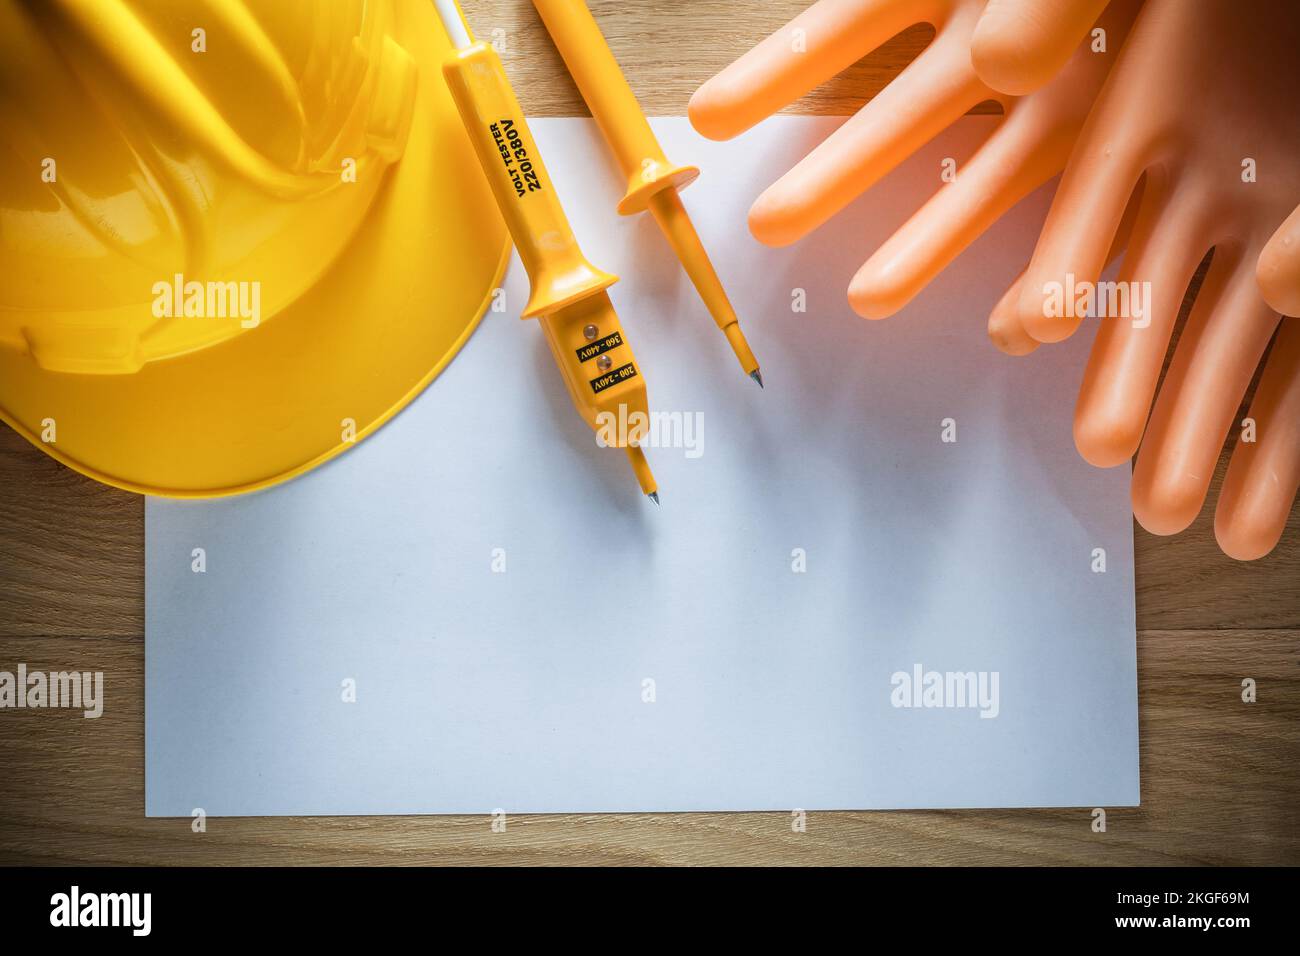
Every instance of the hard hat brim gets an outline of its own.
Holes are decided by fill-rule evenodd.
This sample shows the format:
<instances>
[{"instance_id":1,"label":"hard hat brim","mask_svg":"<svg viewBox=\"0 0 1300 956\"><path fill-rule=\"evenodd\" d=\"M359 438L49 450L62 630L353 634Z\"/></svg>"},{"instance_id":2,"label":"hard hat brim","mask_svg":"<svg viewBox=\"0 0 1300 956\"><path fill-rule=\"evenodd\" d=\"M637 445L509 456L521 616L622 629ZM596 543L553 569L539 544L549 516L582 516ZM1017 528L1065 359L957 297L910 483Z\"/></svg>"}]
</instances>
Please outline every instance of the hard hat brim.
<instances>
[{"instance_id":1,"label":"hard hat brim","mask_svg":"<svg viewBox=\"0 0 1300 956\"><path fill-rule=\"evenodd\" d=\"M508 236L441 75L440 62L450 47L428 3L398 4L398 39L418 64L419 78L409 139L402 159L390 168L360 229L315 286L279 314L219 345L176 358L148 363L135 374L71 374L43 370L26 353L0 347L0 418L55 459L96 480L137 493L176 497L214 497L256 490L295 477L345 451L382 426L430 384L471 336L500 284L510 253Z\"/></svg>"}]
</instances>

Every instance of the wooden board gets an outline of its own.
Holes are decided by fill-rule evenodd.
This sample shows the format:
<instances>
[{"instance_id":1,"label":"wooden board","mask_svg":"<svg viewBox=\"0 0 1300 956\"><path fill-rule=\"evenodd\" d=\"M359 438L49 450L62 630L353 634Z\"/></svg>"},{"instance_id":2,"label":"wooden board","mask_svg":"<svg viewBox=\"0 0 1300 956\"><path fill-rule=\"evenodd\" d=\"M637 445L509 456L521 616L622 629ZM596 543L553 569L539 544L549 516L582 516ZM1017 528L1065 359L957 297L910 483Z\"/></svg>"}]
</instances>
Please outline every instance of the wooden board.
<instances>
[{"instance_id":1,"label":"wooden board","mask_svg":"<svg viewBox=\"0 0 1300 956\"><path fill-rule=\"evenodd\" d=\"M68 712L0 711L0 758L7 778L0 790L0 863L156 863L805 864L1038 864L1299 863L1300 851L1300 506L1294 508L1284 544L1265 560L1244 565L1223 557L1212 539L1212 507L1227 459L1222 459L1207 506L1192 528L1175 538L1156 538L1136 527L1142 807L1108 811L1106 833L1093 832L1090 810L812 813L805 832L794 832L788 813L512 816L504 833L493 833L488 817L260 818L209 820L206 833L192 833L189 821L143 818L143 501L65 470L0 425L0 668L104 670L107 702L104 717L91 722ZM600 0L591 5L648 113L681 114L698 84L805 6L802 0L657 0L653 3ZM465 7L479 35L498 40L527 112L534 115L589 115L528 1L466 0ZM798 112L848 114L880 90L925 45L932 31L916 26L795 107ZM1240 700L1242 679L1256 680L1260 699L1251 705Z\"/></svg>"}]
</instances>

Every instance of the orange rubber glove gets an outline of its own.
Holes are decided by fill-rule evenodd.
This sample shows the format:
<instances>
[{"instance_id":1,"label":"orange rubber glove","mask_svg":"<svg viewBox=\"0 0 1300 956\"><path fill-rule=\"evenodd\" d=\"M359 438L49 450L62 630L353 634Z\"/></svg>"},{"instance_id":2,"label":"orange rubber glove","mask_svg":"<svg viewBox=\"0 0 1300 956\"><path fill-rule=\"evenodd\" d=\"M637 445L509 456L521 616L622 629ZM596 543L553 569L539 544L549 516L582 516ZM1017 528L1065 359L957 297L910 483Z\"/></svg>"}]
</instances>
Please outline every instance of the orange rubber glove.
<instances>
[{"instance_id":1,"label":"orange rubber glove","mask_svg":"<svg viewBox=\"0 0 1300 956\"><path fill-rule=\"evenodd\" d=\"M1134 471L1133 504L1138 521L1154 534L1177 534L1193 521L1202 507L1224 441L1235 427L1242 427L1216 514L1216 537L1227 554L1247 560L1268 553L1281 535L1300 482L1300 337L1296 319L1287 319L1279 332L1249 415L1254 427L1235 422L1237 409L1280 321L1274 307L1294 312L1300 303L1300 223L1295 214L1278 228L1300 199L1300 97L1293 82L1295 50L1300 49L1300 7L1283 0L1243 4L1229 0L1147 0L1075 147L1028 270L990 319L996 342L1058 341L1072 334L1082 318L1060 314L1058 290L1095 286L1115 243L1136 183L1145 177L1119 279L1129 290L1150 289L1143 318L1102 316L1074 417L1076 445L1087 460L1103 467L1127 462L1141 448ZM1157 397L1155 392L1173 329L1190 277L1210 247L1215 254Z\"/></svg>"},{"instance_id":2,"label":"orange rubber glove","mask_svg":"<svg viewBox=\"0 0 1300 956\"><path fill-rule=\"evenodd\" d=\"M1009 0L985 7L984 0L821 0L706 83L692 97L688 111L695 129L714 140L733 137L811 90L914 22L930 22L937 29L933 42L891 84L756 200L748 218L751 230L760 241L776 246L792 243L823 223L971 108L990 98L1001 103L1007 115L961 170L871 257L851 282L848 300L860 315L878 319L898 311L1010 207L1060 171L1138 7L1136 0L1114 0L1099 23L1106 31L1104 51L1094 52L1092 40L1077 44L1105 0ZM981 81L972 64L973 39L982 37L985 68L1016 79L1021 89L1041 81L1067 57L1068 61L1057 76L1036 92L1019 99L1000 93ZM1038 19L1032 11L1056 13L1056 19Z\"/></svg>"}]
</instances>

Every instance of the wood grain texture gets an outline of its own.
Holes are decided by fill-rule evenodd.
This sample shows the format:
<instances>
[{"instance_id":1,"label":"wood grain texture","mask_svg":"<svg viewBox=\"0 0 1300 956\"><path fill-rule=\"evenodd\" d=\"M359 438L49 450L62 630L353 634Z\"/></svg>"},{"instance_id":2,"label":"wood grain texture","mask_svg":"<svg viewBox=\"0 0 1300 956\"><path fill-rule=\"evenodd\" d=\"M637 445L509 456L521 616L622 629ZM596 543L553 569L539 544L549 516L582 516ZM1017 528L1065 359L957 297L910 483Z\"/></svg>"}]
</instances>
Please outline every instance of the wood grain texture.
<instances>
[{"instance_id":1,"label":"wood grain texture","mask_svg":"<svg viewBox=\"0 0 1300 956\"><path fill-rule=\"evenodd\" d=\"M1294 508L1284 543L1265 560L1244 565L1223 557L1212 539L1212 507L1227 459L1225 450L1206 509L1189 531L1159 539L1135 527L1141 736L1142 807L1109 811L1107 833L1092 833L1088 809L1011 811L848 812L809 814L807 833L793 833L787 814L569 815L512 817L505 833L493 834L486 817L267 818L210 820L207 834L192 834L188 821L143 818L143 499L104 487L61 467L0 425L0 668L85 669L105 671L107 711L93 722L67 712L0 711L0 863L717 864L1157 864L1300 863L1300 506ZM681 115L695 86L805 6L804 0L593 0L591 5L648 113ZM481 37L500 29L507 63L527 111L535 115L588 115L528 0L464 0L467 13ZM931 31L916 26L793 108L801 112L848 114L877 92L923 48ZM1259 702L1243 704L1239 687L1246 676L1259 682Z\"/></svg>"},{"instance_id":2,"label":"wood grain texture","mask_svg":"<svg viewBox=\"0 0 1300 956\"><path fill-rule=\"evenodd\" d=\"M45 670L75 667L105 672L105 715L93 721L68 712L10 711L0 721L0 751L6 758L6 785L0 792L0 863L46 862L236 864L263 863L518 864L1025 864L1294 863L1300 856L1295 770L1300 753L1295 727L1300 715L1300 631L1141 631L1139 634L1142 807L1108 810L1107 833L1092 833L1090 809L902 812L829 812L809 814L807 833L794 833L786 813L531 815L510 817L505 833L493 833L487 816L210 819L206 833L194 834L187 819L143 818L143 637L54 638L37 636L5 640L5 656ZM1242 677L1253 677L1260 687L1258 703L1244 704L1239 697Z\"/></svg>"},{"instance_id":3,"label":"wood grain texture","mask_svg":"<svg viewBox=\"0 0 1300 956\"><path fill-rule=\"evenodd\" d=\"M685 115L689 97L701 83L808 6L806 0L662 0L635 2L620 0L590 0L589 5L646 113L653 115ZM531 116L590 116L530 0L484 0L462 4L478 37L495 43L527 114ZM918 23L790 107L787 112L847 116L861 107L923 50L935 33L930 26ZM1001 107L989 101L972 112L999 113Z\"/></svg>"}]
</instances>

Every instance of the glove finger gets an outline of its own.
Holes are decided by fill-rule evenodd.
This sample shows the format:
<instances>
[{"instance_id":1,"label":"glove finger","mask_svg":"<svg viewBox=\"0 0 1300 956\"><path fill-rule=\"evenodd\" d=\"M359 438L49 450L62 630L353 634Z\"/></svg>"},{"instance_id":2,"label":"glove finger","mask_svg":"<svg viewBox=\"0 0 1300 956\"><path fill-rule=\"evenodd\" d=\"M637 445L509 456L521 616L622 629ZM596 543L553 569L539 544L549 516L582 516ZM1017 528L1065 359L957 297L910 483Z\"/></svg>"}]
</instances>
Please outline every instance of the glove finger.
<instances>
[{"instance_id":1,"label":"glove finger","mask_svg":"<svg viewBox=\"0 0 1300 956\"><path fill-rule=\"evenodd\" d=\"M940 0L929 0L919 4L904 0L820 0L703 84L690 99L687 113L694 128L708 139L728 140L783 108L837 74L909 26L924 21L939 24L948 5Z\"/></svg>"},{"instance_id":2,"label":"glove finger","mask_svg":"<svg viewBox=\"0 0 1300 956\"><path fill-rule=\"evenodd\" d=\"M782 246L792 243L818 227L973 106L991 96L990 91L973 75L966 48L975 13L974 8L962 7L931 45L879 94L759 197L750 210L749 225L754 236L769 246Z\"/></svg>"},{"instance_id":3,"label":"glove finger","mask_svg":"<svg viewBox=\"0 0 1300 956\"><path fill-rule=\"evenodd\" d=\"M1132 494L1135 518L1154 534L1175 534L1194 521L1203 503L1220 452L1242 398L1280 317L1261 298L1251 267L1243 265L1255 259L1240 249L1219 248L1180 338L1146 430L1133 475Z\"/></svg>"},{"instance_id":4,"label":"glove finger","mask_svg":"<svg viewBox=\"0 0 1300 956\"><path fill-rule=\"evenodd\" d=\"M1009 287L991 311L988 322L988 335L998 349L1007 355L1016 356L1026 355L1038 348L1041 343L1029 336L1020 322L1017 305L1024 276L1023 270Z\"/></svg>"},{"instance_id":5,"label":"glove finger","mask_svg":"<svg viewBox=\"0 0 1300 956\"><path fill-rule=\"evenodd\" d=\"M1139 208L1122 267L1110 301L1123 303L1122 294L1128 298L1126 314L1101 317L1084 376L1074 417L1074 439L1081 456L1098 467L1111 467L1130 460L1139 447L1176 322L1189 283L1210 244L1206 206L1198 198L1180 194L1161 177L1148 175L1141 204L1130 203L1130 208Z\"/></svg>"},{"instance_id":6,"label":"glove finger","mask_svg":"<svg viewBox=\"0 0 1300 956\"><path fill-rule=\"evenodd\" d=\"M1138 98L1125 93L1135 83L1145 82L1144 48L1138 41L1140 22L1129 30L1126 26L1124 45L1081 131L1058 188L1023 283L1019 308L1025 329L1042 343L1064 340L1077 328L1083 316L1058 312L1057 290L1080 283L1096 283L1135 185L1151 163L1162 133L1163 118Z\"/></svg>"},{"instance_id":7,"label":"glove finger","mask_svg":"<svg viewBox=\"0 0 1300 956\"><path fill-rule=\"evenodd\" d=\"M1237 440L1218 500L1215 519L1215 536L1224 553L1239 560L1253 560L1269 553L1278 542L1286 526L1300 483L1300 318L1283 319L1248 414L1254 425L1254 441Z\"/></svg>"},{"instance_id":8,"label":"glove finger","mask_svg":"<svg viewBox=\"0 0 1300 956\"><path fill-rule=\"evenodd\" d=\"M1290 316L1300 316L1300 207L1296 208L1279 228L1265 246L1259 257L1256 275L1262 294L1269 305L1282 314Z\"/></svg>"}]
</instances>

